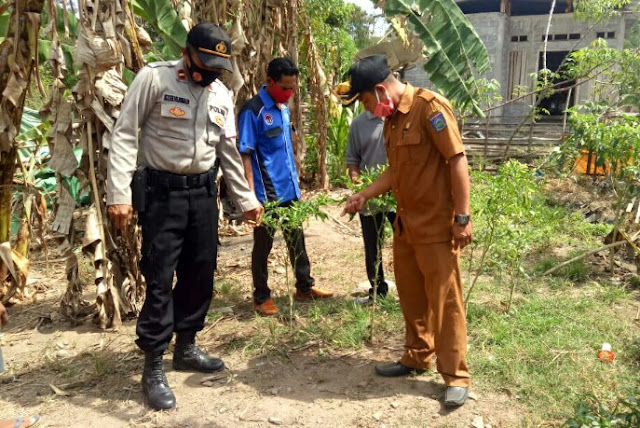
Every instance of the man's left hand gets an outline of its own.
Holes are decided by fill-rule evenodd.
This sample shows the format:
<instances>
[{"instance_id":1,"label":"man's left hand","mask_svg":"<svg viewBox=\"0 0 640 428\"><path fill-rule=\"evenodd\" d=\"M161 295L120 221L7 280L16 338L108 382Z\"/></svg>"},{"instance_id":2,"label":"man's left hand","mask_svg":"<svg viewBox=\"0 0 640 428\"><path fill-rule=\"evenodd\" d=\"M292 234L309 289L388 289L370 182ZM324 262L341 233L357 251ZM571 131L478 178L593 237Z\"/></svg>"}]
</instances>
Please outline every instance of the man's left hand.
<instances>
[{"instance_id":1,"label":"man's left hand","mask_svg":"<svg viewBox=\"0 0 640 428\"><path fill-rule=\"evenodd\" d=\"M453 224L452 229L452 233L454 242L454 246L457 248L462 249L468 245L472 242L473 232L472 222L467 223L469 224L463 226L456 223Z\"/></svg>"},{"instance_id":2,"label":"man's left hand","mask_svg":"<svg viewBox=\"0 0 640 428\"><path fill-rule=\"evenodd\" d=\"M253 227L258 227L261 222L261 217L264 211L264 207L260 203L259 206L249 211L244 212L244 219Z\"/></svg>"}]
</instances>

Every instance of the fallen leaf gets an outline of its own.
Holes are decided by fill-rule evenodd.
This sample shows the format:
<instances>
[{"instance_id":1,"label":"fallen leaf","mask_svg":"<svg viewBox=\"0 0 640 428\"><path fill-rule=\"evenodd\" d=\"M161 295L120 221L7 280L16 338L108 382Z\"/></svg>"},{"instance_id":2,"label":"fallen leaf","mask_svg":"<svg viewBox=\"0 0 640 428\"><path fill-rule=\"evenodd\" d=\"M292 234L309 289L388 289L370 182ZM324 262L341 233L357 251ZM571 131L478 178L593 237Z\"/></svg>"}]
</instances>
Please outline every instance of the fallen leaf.
<instances>
[{"instance_id":1,"label":"fallen leaf","mask_svg":"<svg viewBox=\"0 0 640 428\"><path fill-rule=\"evenodd\" d=\"M67 392L64 391L56 386L52 384L49 384L50 388L54 391L55 395L60 396L70 396L71 394Z\"/></svg>"}]
</instances>

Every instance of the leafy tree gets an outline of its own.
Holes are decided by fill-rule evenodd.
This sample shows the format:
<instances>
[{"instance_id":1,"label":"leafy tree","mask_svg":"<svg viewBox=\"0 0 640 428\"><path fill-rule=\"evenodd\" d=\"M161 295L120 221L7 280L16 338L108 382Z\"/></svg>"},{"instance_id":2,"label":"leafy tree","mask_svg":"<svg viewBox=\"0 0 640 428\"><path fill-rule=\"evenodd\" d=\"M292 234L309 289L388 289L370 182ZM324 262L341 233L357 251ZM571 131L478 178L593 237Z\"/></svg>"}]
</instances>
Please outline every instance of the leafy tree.
<instances>
[{"instance_id":1,"label":"leafy tree","mask_svg":"<svg viewBox=\"0 0 640 428\"><path fill-rule=\"evenodd\" d=\"M323 60L323 68L329 72L334 83L340 81L351 65L358 50L367 46L371 40L374 19L359 7L353 4L347 3L342 0L321 0L317 1L306 1L304 5L320 56Z\"/></svg>"},{"instance_id":2,"label":"leafy tree","mask_svg":"<svg viewBox=\"0 0 640 428\"><path fill-rule=\"evenodd\" d=\"M330 203L327 196L323 194L312 199L295 201L290 205L283 208L278 201L265 203L265 212L262 218L263 227L270 229L274 232L278 229L285 233L303 228L304 224L312 217L325 221L329 216L321 209ZM289 304L289 317L290 325L293 326L294 320L293 312L294 306L294 291L290 284L289 269L289 260L292 266L295 266L297 258L302 254L293 254L290 258L286 246L282 246L282 251L279 256L285 266L285 283L287 291Z\"/></svg>"}]
</instances>

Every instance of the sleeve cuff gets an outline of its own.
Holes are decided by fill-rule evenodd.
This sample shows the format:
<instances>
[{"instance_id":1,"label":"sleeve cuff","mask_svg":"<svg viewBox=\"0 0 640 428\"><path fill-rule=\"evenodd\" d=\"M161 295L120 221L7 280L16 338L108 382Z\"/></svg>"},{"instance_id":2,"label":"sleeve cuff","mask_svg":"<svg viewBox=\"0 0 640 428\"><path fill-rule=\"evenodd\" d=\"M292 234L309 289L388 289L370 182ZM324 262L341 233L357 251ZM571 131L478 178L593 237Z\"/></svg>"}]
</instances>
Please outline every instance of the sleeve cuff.
<instances>
[{"instance_id":1,"label":"sleeve cuff","mask_svg":"<svg viewBox=\"0 0 640 428\"><path fill-rule=\"evenodd\" d=\"M129 193L125 194L115 194L107 195L107 199L106 204L107 206L114 205L132 205L131 195L132 194Z\"/></svg>"},{"instance_id":2,"label":"sleeve cuff","mask_svg":"<svg viewBox=\"0 0 640 428\"><path fill-rule=\"evenodd\" d=\"M242 212L245 212L250 211L259 207L261 205L255 196L247 196L236 200L237 205L239 206Z\"/></svg>"}]
</instances>

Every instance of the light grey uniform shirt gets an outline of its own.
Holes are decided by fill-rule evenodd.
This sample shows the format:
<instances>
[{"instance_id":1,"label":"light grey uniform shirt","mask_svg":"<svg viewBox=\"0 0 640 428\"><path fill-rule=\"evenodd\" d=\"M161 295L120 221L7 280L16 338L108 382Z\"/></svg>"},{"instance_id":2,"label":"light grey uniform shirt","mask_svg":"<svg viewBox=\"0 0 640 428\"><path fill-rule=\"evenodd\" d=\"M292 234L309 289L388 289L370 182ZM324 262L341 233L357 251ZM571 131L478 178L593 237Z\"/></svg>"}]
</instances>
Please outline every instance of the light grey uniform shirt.
<instances>
[{"instance_id":1,"label":"light grey uniform shirt","mask_svg":"<svg viewBox=\"0 0 640 428\"><path fill-rule=\"evenodd\" d=\"M218 79L205 88L190 82L181 60L151 63L141 69L128 90L111 138L108 160L107 205L122 204L131 205L130 183L137 165L177 174L196 174L205 172L213 167L216 157L220 157L220 166L232 196L242 211L248 211L258 207L259 203L247 184L240 156L236 146L236 130L233 100L228 89Z\"/></svg>"},{"instance_id":2,"label":"light grey uniform shirt","mask_svg":"<svg viewBox=\"0 0 640 428\"><path fill-rule=\"evenodd\" d=\"M362 173L367 169L374 169L379 166L388 165L383 133L384 122L382 118L377 117L366 111L354 118L350 126L347 149L345 159L347 165L357 165ZM380 210L371 201L360 213L364 215L371 215ZM390 207L384 210L389 211Z\"/></svg>"}]
</instances>

